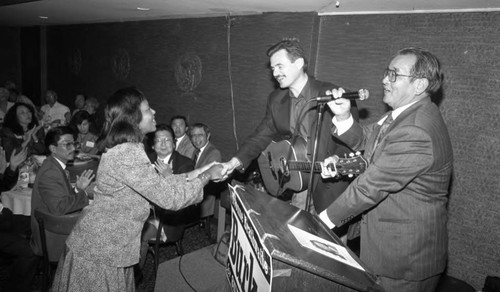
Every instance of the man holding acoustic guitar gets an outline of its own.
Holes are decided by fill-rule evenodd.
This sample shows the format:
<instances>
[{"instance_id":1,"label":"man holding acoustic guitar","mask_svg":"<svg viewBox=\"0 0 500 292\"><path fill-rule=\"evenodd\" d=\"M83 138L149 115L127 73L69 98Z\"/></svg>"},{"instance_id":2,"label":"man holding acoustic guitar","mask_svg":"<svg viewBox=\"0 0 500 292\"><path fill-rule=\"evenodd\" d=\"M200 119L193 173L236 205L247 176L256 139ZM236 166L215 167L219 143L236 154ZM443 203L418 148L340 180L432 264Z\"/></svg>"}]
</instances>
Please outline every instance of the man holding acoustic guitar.
<instances>
[{"instance_id":1,"label":"man holding acoustic guitar","mask_svg":"<svg viewBox=\"0 0 500 292\"><path fill-rule=\"evenodd\" d=\"M316 115L316 109L318 105L317 97L325 96L326 91L339 86L316 80L307 74L308 63L304 51L296 39L281 41L271 47L266 54L270 57L270 66L274 77L279 84L280 88L273 91L269 96L265 115L260 124L249 137L236 154L230 161L223 163L226 178L236 169L243 171L247 168L251 161L262 153L259 159L259 165L266 188L273 196L281 196L288 188L295 192L292 197L291 204L303 209L308 209L313 213L320 213L342 193L350 183L346 177L323 179L317 174L313 179L312 205L306 208L307 185L308 179L304 177L309 173L288 168L288 163L284 160L292 160L309 164L305 169L299 167L294 169L310 170L311 166L309 162L312 157L315 132L317 122ZM326 110L323 116L317 151L317 161L322 161L327 157L334 155L341 157L348 153L353 151L333 138L330 132L333 114L330 110ZM351 113L354 119L358 120L358 110L355 102L351 100ZM321 168L318 163L314 169L321 173ZM366 90L360 90L360 94L367 94ZM273 150L282 151L273 155Z\"/></svg>"}]
</instances>

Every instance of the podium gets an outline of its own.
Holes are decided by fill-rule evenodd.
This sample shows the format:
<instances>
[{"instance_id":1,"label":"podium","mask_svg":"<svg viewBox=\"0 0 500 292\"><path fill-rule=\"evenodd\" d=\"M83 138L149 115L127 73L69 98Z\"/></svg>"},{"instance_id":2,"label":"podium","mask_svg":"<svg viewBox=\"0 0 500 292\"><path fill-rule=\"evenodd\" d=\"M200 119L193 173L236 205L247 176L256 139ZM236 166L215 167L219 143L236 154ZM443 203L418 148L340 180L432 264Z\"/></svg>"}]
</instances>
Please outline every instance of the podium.
<instances>
[{"instance_id":1,"label":"podium","mask_svg":"<svg viewBox=\"0 0 500 292\"><path fill-rule=\"evenodd\" d=\"M231 242L229 248L226 272L229 284L234 291L385 291L376 283L377 279L359 259L356 255L345 246L340 240L319 218L258 190L240 185L230 186L232 211ZM322 254L301 244L291 230L290 225L315 236L339 245L346 249L353 261L357 264L358 268Z\"/></svg>"}]
</instances>

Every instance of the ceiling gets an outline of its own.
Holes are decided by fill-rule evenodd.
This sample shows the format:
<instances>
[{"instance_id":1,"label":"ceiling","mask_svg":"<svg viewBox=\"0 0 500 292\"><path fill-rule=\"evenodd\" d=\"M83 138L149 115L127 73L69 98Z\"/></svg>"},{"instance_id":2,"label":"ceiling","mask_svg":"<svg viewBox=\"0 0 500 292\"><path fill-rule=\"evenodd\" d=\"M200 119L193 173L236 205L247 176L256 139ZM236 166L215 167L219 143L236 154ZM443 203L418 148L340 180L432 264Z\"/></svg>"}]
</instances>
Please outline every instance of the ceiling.
<instances>
[{"instance_id":1,"label":"ceiling","mask_svg":"<svg viewBox=\"0 0 500 292\"><path fill-rule=\"evenodd\" d=\"M70 24L131 21L159 19L211 17L215 16L259 14L266 12L317 12L321 14L350 14L444 12L492 11L500 11L500 0L338 0L196 0L0 0L0 25L5 26L59 25ZM141 10L137 8L144 8L149 10Z\"/></svg>"}]
</instances>

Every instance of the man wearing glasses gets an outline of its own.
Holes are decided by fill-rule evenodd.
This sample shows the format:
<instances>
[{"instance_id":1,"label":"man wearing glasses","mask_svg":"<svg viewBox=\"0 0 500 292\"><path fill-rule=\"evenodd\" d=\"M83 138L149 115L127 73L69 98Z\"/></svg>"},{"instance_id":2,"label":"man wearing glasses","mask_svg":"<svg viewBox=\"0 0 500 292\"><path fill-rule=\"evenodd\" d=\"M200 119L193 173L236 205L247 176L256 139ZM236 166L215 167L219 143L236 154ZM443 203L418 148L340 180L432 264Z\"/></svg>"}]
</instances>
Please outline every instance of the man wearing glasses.
<instances>
[{"instance_id":1,"label":"man wearing glasses","mask_svg":"<svg viewBox=\"0 0 500 292\"><path fill-rule=\"evenodd\" d=\"M350 105L348 100L341 98L327 103L336 116L332 119L334 125L333 134L355 150L365 150L365 158L370 162L365 172L355 179L336 201L320 214L320 218L330 227L343 225L359 214L363 214L361 222L361 259L380 278L380 282L386 291L434 291L446 266L447 252L447 212L448 190L453 164L452 148L447 129L439 109L430 99L441 87L443 76L438 59L428 51L418 48L404 48L397 53L385 71L382 81L384 92L383 101L393 109L372 125L362 126L353 120L349 112ZM335 176L334 171L323 166L322 177ZM334 97L341 97L343 90L332 90ZM327 165L333 161L328 157L322 165Z\"/></svg>"},{"instance_id":2,"label":"man wearing glasses","mask_svg":"<svg viewBox=\"0 0 500 292\"><path fill-rule=\"evenodd\" d=\"M55 127L48 131L45 140L45 144L51 153L43 163L37 174L33 188L31 206L33 215L35 209L39 209L44 212L58 216L74 212L80 210L89 204L89 200L85 191L88 186L94 177L93 171L89 169L82 172L81 176L77 176L75 187L71 185L65 170L68 161L73 160L75 155L75 141L71 130L67 127ZM32 232L31 245L35 254L42 255L41 244L37 221L34 216L31 216L31 228Z\"/></svg>"}]
</instances>

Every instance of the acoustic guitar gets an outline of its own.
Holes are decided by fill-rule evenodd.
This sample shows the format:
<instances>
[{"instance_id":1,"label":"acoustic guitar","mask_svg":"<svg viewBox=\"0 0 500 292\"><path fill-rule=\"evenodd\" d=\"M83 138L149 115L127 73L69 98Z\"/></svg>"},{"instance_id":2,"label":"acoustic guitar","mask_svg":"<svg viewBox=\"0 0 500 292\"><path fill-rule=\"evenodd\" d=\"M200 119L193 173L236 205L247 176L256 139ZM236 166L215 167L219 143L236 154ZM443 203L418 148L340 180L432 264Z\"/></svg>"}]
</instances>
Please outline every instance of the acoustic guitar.
<instances>
[{"instance_id":1,"label":"acoustic guitar","mask_svg":"<svg viewBox=\"0 0 500 292\"><path fill-rule=\"evenodd\" d=\"M309 176L311 171L321 173L321 166L318 161L312 168L312 163L307 160L307 143L302 137L295 137L293 145L290 140L285 140L278 142L272 141L270 145L264 150L258 158L258 163L262 179L267 190L272 196L280 196L285 190L291 190L295 192L299 192L307 189L309 181ZM337 162L329 167L337 169L338 175L343 175L354 176L363 173L367 166L367 161L358 153L357 155L351 154L351 157L342 158L337 156Z\"/></svg>"}]
</instances>

